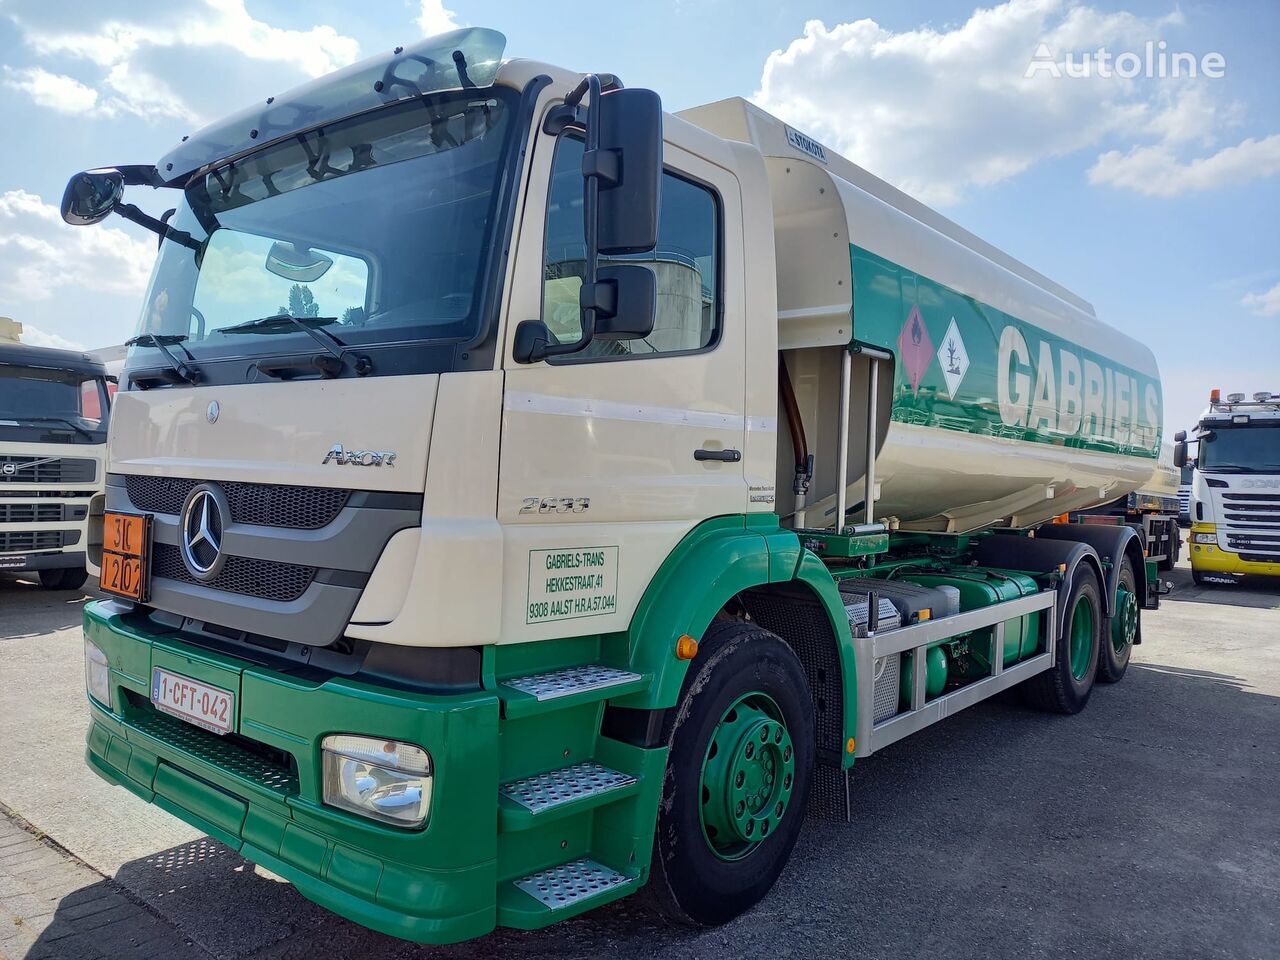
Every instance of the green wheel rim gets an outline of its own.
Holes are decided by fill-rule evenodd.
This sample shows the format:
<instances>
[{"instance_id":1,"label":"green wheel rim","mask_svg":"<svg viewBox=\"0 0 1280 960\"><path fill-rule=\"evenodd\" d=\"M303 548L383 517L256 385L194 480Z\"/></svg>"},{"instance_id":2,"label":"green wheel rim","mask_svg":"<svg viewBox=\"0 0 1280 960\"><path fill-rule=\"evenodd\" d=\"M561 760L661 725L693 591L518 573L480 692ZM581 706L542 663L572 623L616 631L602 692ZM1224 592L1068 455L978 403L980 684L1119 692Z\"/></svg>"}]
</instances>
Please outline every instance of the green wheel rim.
<instances>
[{"instance_id":1,"label":"green wheel rim","mask_svg":"<svg viewBox=\"0 0 1280 960\"><path fill-rule=\"evenodd\" d=\"M1116 614L1112 622L1111 641L1116 654L1123 654L1133 643L1136 637L1138 618L1138 606L1136 596L1126 584L1122 584L1117 588L1116 603Z\"/></svg>"},{"instance_id":2,"label":"green wheel rim","mask_svg":"<svg viewBox=\"0 0 1280 960\"><path fill-rule=\"evenodd\" d=\"M1094 613L1092 605L1086 596L1082 595L1078 599L1073 611L1069 644L1070 666L1073 677L1077 680L1082 680L1087 674L1091 656L1094 631Z\"/></svg>"},{"instance_id":3,"label":"green wheel rim","mask_svg":"<svg viewBox=\"0 0 1280 960\"><path fill-rule=\"evenodd\" d=\"M701 799L700 815L704 836L710 849L721 859L736 860L747 856L776 830L789 809L795 782L795 750L783 716L774 700L762 692L751 692L737 699L722 716L714 730L704 758L700 787Z\"/></svg>"}]
</instances>

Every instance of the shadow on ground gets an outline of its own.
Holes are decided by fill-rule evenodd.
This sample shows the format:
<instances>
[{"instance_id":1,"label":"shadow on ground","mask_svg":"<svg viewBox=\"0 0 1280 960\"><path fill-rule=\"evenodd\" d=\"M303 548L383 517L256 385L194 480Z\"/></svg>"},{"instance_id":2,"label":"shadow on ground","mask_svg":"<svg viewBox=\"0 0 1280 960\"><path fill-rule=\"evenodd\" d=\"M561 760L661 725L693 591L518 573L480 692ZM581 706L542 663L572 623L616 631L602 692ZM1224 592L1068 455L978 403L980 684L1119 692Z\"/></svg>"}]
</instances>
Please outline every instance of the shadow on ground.
<instances>
[{"instance_id":1,"label":"shadow on ground","mask_svg":"<svg viewBox=\"0 0 1280 960\"><path fill-rule=\"evenodd\" d=\"M31 637L79 625L82 620L82 606L85 601L97 596L95 579L91 578L82 590L70 591L53 591L43 589L34 573L0 573L0 641Z\"/></svg>"},{"instance_id":2,"label":"shadow on ground","mask_svg":"<svg viewBox=\"0 0 1280 960\"><path fill-rule=\"evenodd\" d=\"M1188 602L1263 609L1280 609L1280 578L1250 576L1235 584L1220 584L1206 583L1198 586L1193 582L1189 566L1183 564L1161 577L1174 583L1174 591L1164 598L1162 602L1172 601L1177 603Z\"/></svg>"},{"instance_id":3,"label":"shadow on ground","mask_svg":"<svg viewBox=\"0 0 1280 960\"><path fill-rule=\"evenodd\" d=\"M980 705L856 765L853 823L808 822L790 866L769 898L743 917L717 930L688 930L657 918L632 898L537 933L500 931L472 943L436 948L411 945L366 930L317 908L216 841L205 839L127 863L114 880L193 944L192 956L296 958L507 957L797 956L1046 958L1050 957L1209 958L1280 956L1280 855L1280 698L1255 693L1239 677L1151 664L1135 664L1121 685L1097 688L1086 712L1076 717L1047 716L1025 709L1012 698ZM32 956L61 956L54 942ZM114 950L115 960L151 954Z\"/></svg>"}]
</instances>

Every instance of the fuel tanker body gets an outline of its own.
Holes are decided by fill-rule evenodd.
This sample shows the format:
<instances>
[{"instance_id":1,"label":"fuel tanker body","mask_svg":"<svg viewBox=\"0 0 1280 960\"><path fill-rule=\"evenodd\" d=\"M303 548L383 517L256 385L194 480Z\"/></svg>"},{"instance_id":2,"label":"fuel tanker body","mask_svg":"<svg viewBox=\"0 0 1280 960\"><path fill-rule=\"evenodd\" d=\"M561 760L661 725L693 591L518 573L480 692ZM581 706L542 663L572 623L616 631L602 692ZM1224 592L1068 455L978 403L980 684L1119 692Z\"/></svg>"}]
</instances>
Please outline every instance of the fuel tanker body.
<instances>
[{"instance_id":1,"label":"fuel tanker body","mask_svg":"<svg viewBox=\"0 0 1280 960\"><path fill-rule=\"evenodd\" d=\"M1043 521L1135 491L1152 475L1159 446L1160 386L1149 350L1097 322L1088 304L781 122L737 100L665 115L657 93L531 61L504 59L502 35L475 27L426 39L283 93L193 135L155 163L88 170L71 178L62 216L86 227L119 213L159 234L161 250L113 410L102 529L103 593L85 612L88 763L99 775L209 833L335 912L392 935L433 944L551 924L653 884L657 903L688 922L720 924L763 898L789 858L807 808L847 819L854 761L1014 685L1037 707L1068 715L1084 709L1096 680L1121 680L1158 583L1139 530ZM121 199L139 185L165 190L177 212L163 223Z\"/></svg>"},{"instance_id":2,"label":"fuel tanker body","mask_svg":"<svg viewBox=\"0 0 1280 960\"><path fill-rule=\"evenodd\" d=\"M1162 397L1156 361L1149 347L1098 320L1090 304L883 181L744 100L734 98L686 111L680 115L720 135L754 143L765 157L773 203L778 286L779 343L816 461L805 522L824 526L834 521L840 367L838 353L850 341L893 354L892 371L880 373L876 516L910 529L965 533L998 523L1025 528L1062 514L1117 499L1143 486L1154 472L1160 448ZM778 482L780 513L792 511L791 437L783 419ZM855 389L850 449L865 450L866 393ZM854 383L866 381L864 361L853 368ZM849 482L863 478L854 465Z\"/></svg>"}]
</instances>

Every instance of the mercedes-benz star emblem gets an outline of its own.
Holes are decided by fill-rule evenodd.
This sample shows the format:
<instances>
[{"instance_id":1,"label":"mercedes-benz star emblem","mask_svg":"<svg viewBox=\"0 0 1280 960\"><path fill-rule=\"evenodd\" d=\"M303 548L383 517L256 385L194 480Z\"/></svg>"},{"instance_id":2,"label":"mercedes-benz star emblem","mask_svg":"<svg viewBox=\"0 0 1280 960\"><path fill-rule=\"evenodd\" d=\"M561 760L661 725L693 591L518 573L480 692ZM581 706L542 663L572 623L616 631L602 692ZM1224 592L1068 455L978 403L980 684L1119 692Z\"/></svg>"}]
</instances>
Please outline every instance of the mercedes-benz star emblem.
<instances>
[{"instance_id":1,"label":"mercedes-benz star emblem","mask_svg":"<svg viewBox=\"0 0 1280 960\"><path fill-rule=\"evenodd\" d=\"M229 516L229 507L220 488L212 484L201 484L191 491L184 506L181 521L181 551L184 562L190 573L199 580L206 581L214 579L220 571L224 560L222 544L226 520Z\"/></svg>"},{"instance_id":2,"label":"mercedes-benz star emblem","mask_svg":"<svg viewBox=\"0 0 1280 960\"><path fill-rule=\"evenodd\" d=\"M207 406L206 417L207 421L211 424L215 423L218 419L220 412L220 405L218 401L214 400Z\"/></svg>"}]
</instances>

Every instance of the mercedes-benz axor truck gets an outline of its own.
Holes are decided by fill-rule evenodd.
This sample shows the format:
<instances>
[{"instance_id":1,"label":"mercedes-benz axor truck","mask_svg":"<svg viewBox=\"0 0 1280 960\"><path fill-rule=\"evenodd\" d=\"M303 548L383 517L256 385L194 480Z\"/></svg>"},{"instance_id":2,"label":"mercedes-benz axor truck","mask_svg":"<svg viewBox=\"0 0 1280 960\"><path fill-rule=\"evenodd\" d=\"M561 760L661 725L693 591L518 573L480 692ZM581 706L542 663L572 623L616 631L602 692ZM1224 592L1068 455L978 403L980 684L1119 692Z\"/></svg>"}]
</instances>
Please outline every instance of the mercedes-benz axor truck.
<instances>
[{"instance_id":1,"label":"mercedes-benz axor truck","mask_svg":"<svg viewBox=\"0 0 1280 960\"><path fill-rule=\"evenodd\" d=\"M73 591L82 587L90 573L97 573L92 535L101 519L109 409L108 381L104 366L92 357L76 352L6 342L0 345L0 572L25 573L37 578L41 588Z\"/></svg>"},{"instance_id":2,"label":"mercedes-benz axor truck","mask_svg":"<svg viewBox=\"0 0 1280 960\"><path fill-rule=\"evenodd\" d=\"M1195 584L1236 584L1245 576L1280 577L1280 394L1264 391L1252 394L1234 393L1223 399L1220 390L1212 390L1209 405L1196 426L1192 439L1182 432L1176 435L1178 463L1184 467L1188 465L1188 443L1197 444L1190 507L1190 561Z\"/></svg>"},{"instance_id":3,"label":"mercedes-benz axor truck","mask_svg":"<svg viewBox=\"0 0 1280 960\"><path fill-rule=\"evenodd\" d=\"M1044 710L1076 714L1099 682L1122 678L1158 584L1139 532L1126 525L1047 524L1052 517L1126 496L1151 478L1161 444L1161 385L1150 349L1098 320L1087 302L741 98L665 115L656 93L504 54L499 33L470 28L392 51L262 102L187 138L153 163L91 170L70 180L63 216L86 225L120 213L163 238L114 410L102 557L107 598L85 610L90 764L99 775L197 826L346 918L414 941L455 942L501 927L538 928L642 889L685 921L718 924L759 902L789 859L806 809L843 819L856 761L1011 686Z\"/></svg>"}]
</instances>

